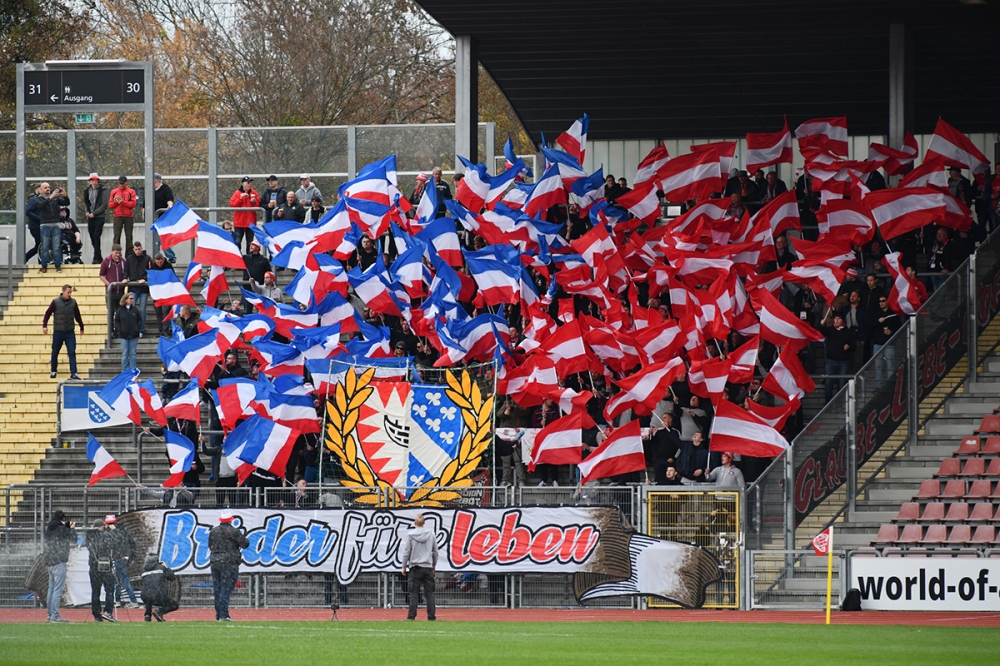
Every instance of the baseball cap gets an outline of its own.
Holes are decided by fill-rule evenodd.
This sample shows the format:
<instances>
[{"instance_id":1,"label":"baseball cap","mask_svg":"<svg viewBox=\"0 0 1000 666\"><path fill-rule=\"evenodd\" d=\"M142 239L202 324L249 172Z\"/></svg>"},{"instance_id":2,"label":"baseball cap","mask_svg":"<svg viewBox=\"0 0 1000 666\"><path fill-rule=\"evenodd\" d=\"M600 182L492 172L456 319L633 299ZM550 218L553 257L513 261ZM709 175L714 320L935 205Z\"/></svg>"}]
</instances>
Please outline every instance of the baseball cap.
<instances>
[{"instance_id":1,"label":"baseball cap","mask_svg":"<svg viewBox=\"0 0 1000 666\"><path fill-rule=\"evenodd\" d=\"M249 245L250 249L251 248L255 246L259 249L261 248L261 245L255 241L252 241Z\"/></svg>"},{"instance_id":2,"label":"baseball cap","mask_svg":"<svg viewBox=\"0 0 1000 666\"><path fill-rule=\"evenodd\" d=\"M110 513L105 516L104 523L107 524L113 524L117 522L117 520L115 514Z\"/></svg>"},{"instance_id":3,"label":"baseball cap","mask_svg":"<svg viewBox=\"0 0 1000 666\"><path fill-rule=\"evenodd\" d=\"M126 183L128 180L127 176L121 174L118 178L118 182L121 183Z\"/></svg>"},{"instance_id":4,"label":"baseball cap","mask_svg":"<svg viewBox=\"0 0 1000 666\"><path fill-rule=\"evenodd\" d=\"M219 523L225 523L232 522L234 518L231 512L227 511L222 513L219 517Z\"/></svg>"},{"instance_id":5,"label":"baseball cap","mask_svg":"<svg viewBox=\"0 0 1000 666\"><path fill-rule=\"evenodd\" d=\"M426 173L422 172L416 176L416 180L426 182L428 181L428 177Z\"/></svg>"},{"instance_id":6,"label":"baseball cap","mask_svg":"<svg viewBox=\"0 0 1000 666\"><path fill-rule=\"evenodd\" d=\"M244 176L241 180L241 182L253 182L253 178L252 178L248 176Z\"/></svg>"},{"instance_id":7,"label":"baseball cap","mask_svg":"<svg viewBox=\"0 0 1000 666\"><path fill-rule=\"evenodd\" d=\"M89 174L88 180L100 180L100 177L98 173L94 172Z\"/></svg>"},{"instance_id":8,"label":"baseball cap","mask_svg":"<svg viewBox=\"0 0 1000 666\"><path fill-rule=\"evenodd\" d=\"M163 180L163 176L159 173L154 173L153 178L155 180Z\"/></svg>"},{"instance_id":9,"label":"baseball cap","mask_svg":"<svg viewBox=\"0 0 1000 666\"><path fill-rule=\"evenodd\" d=\"M308 179L311 177L307 174L304 173L298 178L303 179Z\"/></svg>"},{"instance_id":10,"label":"baseball cap","mask_svg":"<svg viewBox=\"0 0 1000 666\"><path fill-rule=\"evenodd\" d=\"M270 271L266 271L264 274L265 278L269 276L272 280L276 280L276 277L274 273Z\"/></svg>"},{"instance_id":11,"label":"baseball cap","mask_svg":"<svg viewBox=\"0 0 1000 666\"><path fill-rule=\"evenodd\" d=\"M273 175L268 176L267 180L270 181L277 181L278 179L278 177L276 175L272 174Z\"/></svg>"}]
</instances>

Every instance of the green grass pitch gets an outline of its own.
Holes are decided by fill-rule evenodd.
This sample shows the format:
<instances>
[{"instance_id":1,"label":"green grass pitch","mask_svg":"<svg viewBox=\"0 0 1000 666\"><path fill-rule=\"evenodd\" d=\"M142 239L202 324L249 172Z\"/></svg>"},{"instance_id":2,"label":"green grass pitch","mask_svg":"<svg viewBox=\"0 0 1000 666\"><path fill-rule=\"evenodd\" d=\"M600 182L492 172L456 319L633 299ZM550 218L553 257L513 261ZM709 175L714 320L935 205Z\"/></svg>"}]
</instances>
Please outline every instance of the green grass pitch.
<instances>
[{"instance_id":1,"label":"green grass pitch","mask_svg":"<svg viewBox=\"0 0 1000 666\"><path fill-rule=\"evenodd\" d=\"M910 666L923 664L996 665L1000 660L996 629L931 627L632 622L583 623L421 622L306 622L118 624L0 624L0 664L213 664L378 664L405 665L572 664L701 664L716 666L728 664L774 666L785 664L896 664Z\"/></svg>"}]
</instances>

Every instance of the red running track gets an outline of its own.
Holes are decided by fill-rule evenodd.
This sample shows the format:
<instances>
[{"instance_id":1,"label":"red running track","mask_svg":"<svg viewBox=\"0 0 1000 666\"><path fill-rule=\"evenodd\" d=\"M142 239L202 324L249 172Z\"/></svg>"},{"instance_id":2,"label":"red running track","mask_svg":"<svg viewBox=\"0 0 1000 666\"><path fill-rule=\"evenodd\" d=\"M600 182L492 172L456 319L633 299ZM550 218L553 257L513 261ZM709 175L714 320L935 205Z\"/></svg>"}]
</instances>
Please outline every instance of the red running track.
<instances>
[{"instance_id":1,"label":"red running track","mask_svg":"<svg viewBox=\"0 0 1000 666\"><path fill-rule=\"evenodd\" d=\"M634 621L823 624L826 615L820 611L778 611L650 610L644 611L613 609L541 609L439 608L437 615L441 621L582 622ZM1000 627L1000 613L894 612L869 611L852 613L834 612L831 618L832 624L851 625L962 626L975 627ZM232 615L235 621L330 621L332 612L325 609L232 609ZM406 609L345 608L338 611L338 619L345 621L396 621L405 619ZM0 609L0 623L45 622L45 609ZM214 621L214 609L182 609L168 615L168 621ZM89 609L62 609L62 616L72 622L92 622ZM118 609L118 617L121 622L143 622L143 609ZM417 620L424 621L426 612L421 608Z\"/></svg>"}]
</instances>

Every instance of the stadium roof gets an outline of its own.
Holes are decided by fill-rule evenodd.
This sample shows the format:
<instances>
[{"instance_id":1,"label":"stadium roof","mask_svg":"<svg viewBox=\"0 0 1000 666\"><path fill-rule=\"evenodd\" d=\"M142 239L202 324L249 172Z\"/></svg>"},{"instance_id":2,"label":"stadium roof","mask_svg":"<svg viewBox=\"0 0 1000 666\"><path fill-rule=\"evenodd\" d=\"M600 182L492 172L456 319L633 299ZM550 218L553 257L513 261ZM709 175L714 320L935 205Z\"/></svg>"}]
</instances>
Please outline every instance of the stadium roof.
<instances>
[{"instance_id":1,"label":"stadium roof","mask_svg":"<svg viewBox=\"0 0 1000 666\"><path fill-rule=\"evenodd\" d=\"M861 1L745 0L507 0L490 4L458 0L417 0L449 33L474 37L480 62L504 92L535 141L542 130L552 138L586 111L591 116L590 139L733 137L749 131L778 131L785 112L792 128L806 119L847 114L851 134L888 134L889 115L889 25L903 22L912 36L914 124L914 133L931 132L939 115L965 132L994 132L1000 125L1000 85L996 84L1000 61L996 38L1000 31L1000 0L873 0Z\"/></svg>"}]
</instances>

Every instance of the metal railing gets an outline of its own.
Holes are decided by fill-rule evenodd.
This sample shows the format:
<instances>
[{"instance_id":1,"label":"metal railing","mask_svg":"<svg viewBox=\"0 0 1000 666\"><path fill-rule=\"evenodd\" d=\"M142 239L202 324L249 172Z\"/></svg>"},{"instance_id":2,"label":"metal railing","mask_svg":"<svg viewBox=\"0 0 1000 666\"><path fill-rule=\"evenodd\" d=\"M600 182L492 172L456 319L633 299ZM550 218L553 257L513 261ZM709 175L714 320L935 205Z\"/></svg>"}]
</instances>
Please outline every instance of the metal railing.
<instances>
[{"instance_id":1,"label":"metal railing","mask_svg":"<svg viewBox=\"0 0 1000 666\"><path fill-rule=\"evenodd\" d=\"M8 236L0 236L0 241L5 241L7 245L7 297L8 305L13 299L13 259L14 243L13 239ZM1 214L8 211L0 211Z\"/></svg>"}]
</instances>

